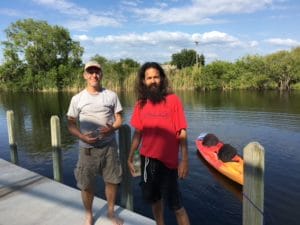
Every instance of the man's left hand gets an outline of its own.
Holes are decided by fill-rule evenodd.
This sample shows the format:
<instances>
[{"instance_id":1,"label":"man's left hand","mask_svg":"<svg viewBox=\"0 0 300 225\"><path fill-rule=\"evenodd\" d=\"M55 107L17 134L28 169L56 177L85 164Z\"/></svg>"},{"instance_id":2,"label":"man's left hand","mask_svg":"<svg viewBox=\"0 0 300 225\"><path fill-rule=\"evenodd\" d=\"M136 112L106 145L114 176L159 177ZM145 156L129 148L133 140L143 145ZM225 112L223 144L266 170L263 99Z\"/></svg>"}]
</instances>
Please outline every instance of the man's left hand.
<instances>
[{"instance_id":1,"label":"man's left hand","mask_svg":"<svg viewBox=\"0 0 300 225\"><path fill-rule=\"evenodd\" d=\"M188 160L181 160L179 164L178 171L178 176L180 179L184 179L188 176L189 170Z\"/></svg>"}]
</instances>

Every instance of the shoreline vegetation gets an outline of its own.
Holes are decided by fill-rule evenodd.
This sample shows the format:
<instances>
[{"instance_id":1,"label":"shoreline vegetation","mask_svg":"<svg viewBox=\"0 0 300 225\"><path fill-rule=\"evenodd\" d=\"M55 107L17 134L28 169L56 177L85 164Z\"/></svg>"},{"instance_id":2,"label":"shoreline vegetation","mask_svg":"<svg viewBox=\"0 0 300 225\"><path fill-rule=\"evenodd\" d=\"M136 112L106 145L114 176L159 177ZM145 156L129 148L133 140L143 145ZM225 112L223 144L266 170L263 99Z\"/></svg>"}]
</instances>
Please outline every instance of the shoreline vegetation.
<instances>
[{"instance_id":1,"label":"shoreline vegetation","mask_svg":"<svg viewBox=\"0 0 300 225\"><path fill-rule=\"evenodd\" d=\"M51 26L47 22L30 19L24 19L11 24L5 31L7 40L2 42L4 59L0 67L0 91L29 91L33 92L76 91L81 90L84 86L82 57L84 50L80 43L72 40L69 31L59 26ZM265 56L255 55L247 55L233 62L221 61L214 61L205 65L205 55L199 56L196 51L185 49L178 53L173 54L170 61L162 64L167 74L173 90L190 90L199 91L220 90L224 91L231 90L274 90L287 91L295 89L300 90L300 46L287 51L283 50ZM116 91L132 91L135 87L135 78L140 64L134 60L129 58L113 61L97 54L90 59L97 61L102 65L104 74L103 86Z\"/></svg>"},{"instance_id":2,"label":"shoreline vegetation","mask_svg":"<svg viewBox=\"0 0 300 225\"><path fill-rule=\"evenodd\" d=\"M169 65L163 65L166 71L172 90L177 91L185 90L200 91L199 92L217 90L223 91L240 90L255 90L259 91L270 90L287 91L296 90L300 90L300 69L297 73L297 77L293 80L291 77L281 78L281 80L272 79L265 74L259 74L248 71L243 71L243 73L235 74L235 69L238 71L238 69L234 68L235 64L221 61L217 61L205 66L193 66L180 69L175 68ZM35 85L28 85L24 84L20 85L21 81L8 81L2 82L0 79L0 90L3 91L50 92L77 92L85 88L82 76L82 70L77 75L67 75L71 77L70 81L61 86L49 85L52 81L44 86L38 85L40 87L32 88ZM114 71L109 71L105 72L105 65L104 70L103 87L116 91L134 91L135 87L135 80L138 68L135 68L129 75L124 74L122 79L120 79L120 75ZM248 56L247 59L255 58L258 56ZM300 63L300 55L299 57L299 65ZM248 65L252 65L249 61ZM228 66L232 68L225 68ZM227 78L231 75L230 79Z\"/></svg>"},{"instance_id":3,"label":"shoreline vegetation","mask_svg":"<svg viewBox=\"0 0 300 225\"><path fill-rule=\"evenodd\" d=\"M269 80L261 85L255 83L255 75L252 76L253 80L251 81L243 77L244 83L239 80L241 79L232 79L228 82L224 80L216 78L213 73L211 77L205 77L206 74L201 74L194 68L185 68L179 71L168 71L166 72L169 79L170 85L174 91L179 90L209 91L216 90L224 91L239 90L255 90L259 91L268 90L289 91L294 90L300 90L300 83L299 81L291 83L287 88L281 88L276 80ZM0 81L0 91L10 91L17 92L15 91L42 92L77 92L84 88L82 81L78 80L72 82L72 84L61 87L49 87L49 85L45 85L45 87L31 88L32 86L23 85L19 86L14 81L10 82L6 81ZM136 73L130 74L121 84L119 80L114 78L118 76L116 74L112 75L105 73L102 84L106 88L117 91L133 91L135 88L135 81Z\"/></svg>"}]
</instances>

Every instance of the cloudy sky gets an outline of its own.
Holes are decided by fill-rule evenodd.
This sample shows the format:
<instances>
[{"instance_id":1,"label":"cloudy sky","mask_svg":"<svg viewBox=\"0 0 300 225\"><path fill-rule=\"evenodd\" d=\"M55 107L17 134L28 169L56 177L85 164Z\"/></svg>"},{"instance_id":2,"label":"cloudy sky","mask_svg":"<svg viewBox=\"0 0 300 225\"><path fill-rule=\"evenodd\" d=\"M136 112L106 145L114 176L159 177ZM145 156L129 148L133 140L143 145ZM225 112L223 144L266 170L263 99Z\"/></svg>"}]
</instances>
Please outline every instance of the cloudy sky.
<instances>
[{"instance_id":1,"label":"cloudy sky","mask_svg":"<svg viewBox=\"0 0 300 225\"><path fill-rule=\"evenodd\" d=\"M248 54L266 55L281 50L287 50L300 45L300 1L296 0L160 0L132 0L128 1L106 0L0 0L0 42L6 39L4 29L19 19L32 18L38 20L45 20L51 25L59 25L69 30L72 38L78 41L85 50L83 57L84 62L96 54L98 54L112 60L131 58L139 62L156 61L163 63L171 60L171 54L179 52L183 49L194 49L200 54L204 54L207 63L218 60L234 61ZM3 62L2 50L0 50L0 62Z\"/></svg>"}]
</instances>

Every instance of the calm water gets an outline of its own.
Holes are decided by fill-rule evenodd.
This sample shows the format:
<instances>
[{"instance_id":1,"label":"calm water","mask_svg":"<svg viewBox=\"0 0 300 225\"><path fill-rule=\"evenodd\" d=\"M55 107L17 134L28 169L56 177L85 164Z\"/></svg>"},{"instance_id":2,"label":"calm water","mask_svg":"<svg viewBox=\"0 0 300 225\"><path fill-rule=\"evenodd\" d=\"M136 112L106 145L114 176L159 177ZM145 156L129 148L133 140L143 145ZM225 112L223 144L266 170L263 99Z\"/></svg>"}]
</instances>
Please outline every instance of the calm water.
<instances>
[{"instance_id":1,"label":"calm water","mask_svg":"<svg viewBox=\"0 0 300 225\"><path fill-rule=\"evenodd\" d=\"M194 141L200 132L213 132L226 143L230 143L242 153L243 147L252 141L258 141L265 149L265 224L272 225L294 225L299 224L300 216L298 212L300 205L300 117L300 93L281 94L277 92L266 92L262 93L250 92L237 92L223 93L215 92L207 93L179 92L184 104L189 125L188 134L189 134L190 174L188 178L180 183L183 194L184 204L190 216L191 223L197 225L242 225L242 191L241 187L222 177L203 162L196 152ZM61 119L62 145L63 151L64 183L74 187L75 183L73 172L77 157L77 140L70 135L66 128L66 120L65 116L72 94L66 93L51 94L47 93L32 94L0 93L0 157L8 160L10 159L6 124L6 110L14 110L17 127L16 139L18 146L20 165L48 177L52 178L52 159L50 133L50 117L57 114ZM143 203L137 183L139 179L135 179L134 192L134 206L136 211L148 217L152 216L149 206ZM125 110L125 122L128 123L134 102L134 97L129 93L119 95ZM174 215L166 211L168 224L175 224ZM99 180L98 196L103 198L103 184Z\"/></svg>"}]
</instances>

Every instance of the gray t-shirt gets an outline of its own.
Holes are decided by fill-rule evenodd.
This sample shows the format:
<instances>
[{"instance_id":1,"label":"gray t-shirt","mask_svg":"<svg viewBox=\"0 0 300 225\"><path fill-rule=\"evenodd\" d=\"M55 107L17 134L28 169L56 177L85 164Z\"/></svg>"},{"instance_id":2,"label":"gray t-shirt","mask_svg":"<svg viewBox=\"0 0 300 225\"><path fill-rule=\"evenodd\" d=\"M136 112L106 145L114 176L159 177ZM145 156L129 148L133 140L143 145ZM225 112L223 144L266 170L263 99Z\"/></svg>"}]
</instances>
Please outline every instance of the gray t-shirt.
<instances>
[{"instance_id":1,"label":"gray t-shirt","mask_svg":"<svg viewBox=\"0 0 300 225\"><path fill-rule=\"evenodd\" d=\"M122 111L122 107L116 93L112 91L106 89L102 89L102 91L97 94L91 94L85 89L72 97L67 114L67 116L72 117L78 119L79 123L80 130L82 134L93 132L93 136L99 136L99 128L108 124L113 124L114 120L114 114L118 113ZM95 147L99 147L103 146L115 138L115 132L111 135L106 137L99 137L99 139L96 143L90 144L84 142L79 139L79 146L86 148Z\"/></svg>"}]
</instances>

